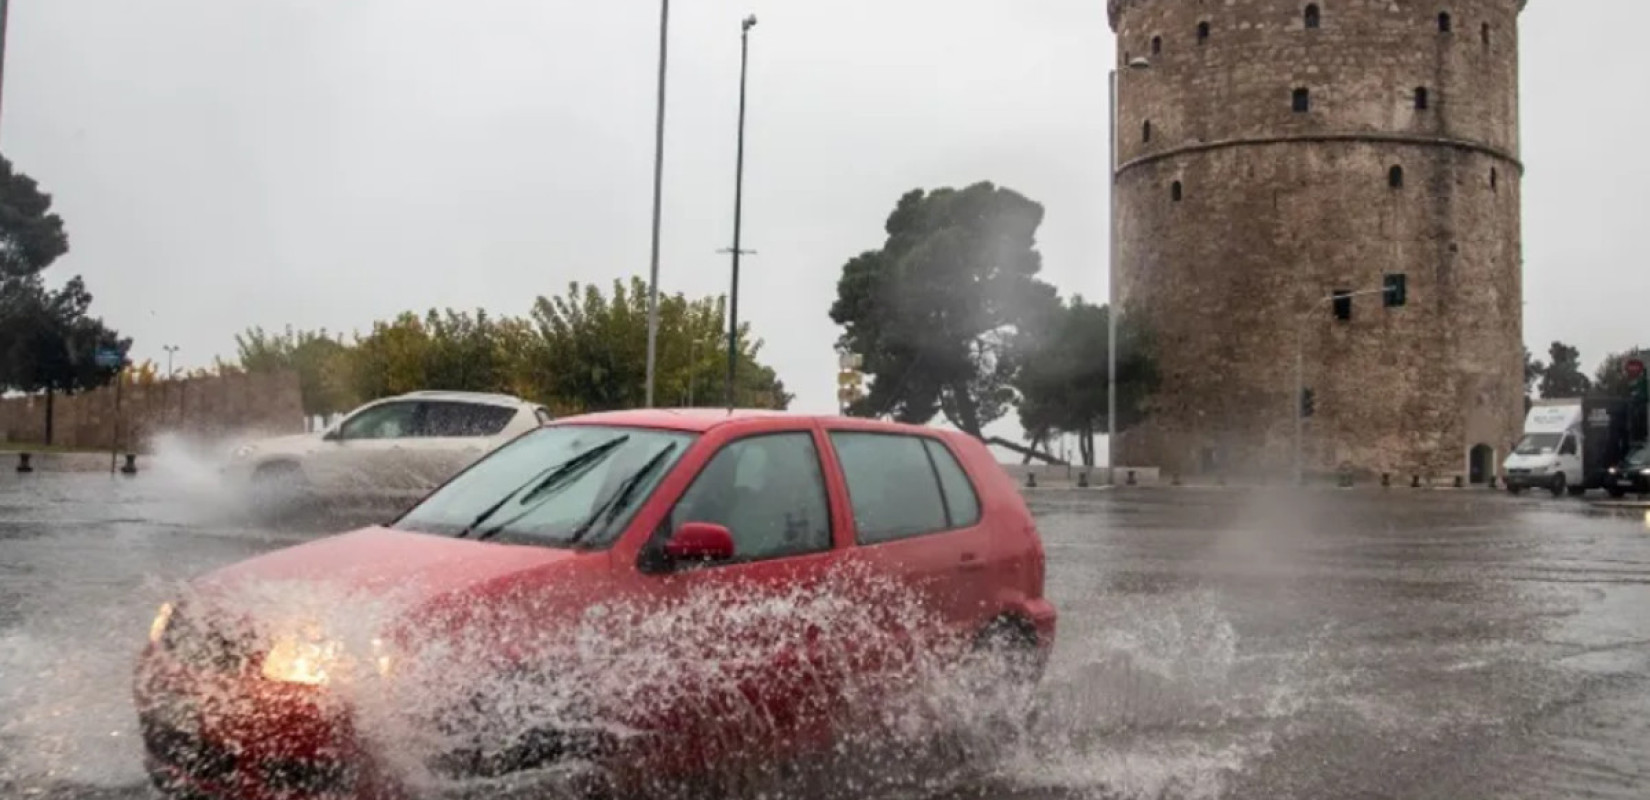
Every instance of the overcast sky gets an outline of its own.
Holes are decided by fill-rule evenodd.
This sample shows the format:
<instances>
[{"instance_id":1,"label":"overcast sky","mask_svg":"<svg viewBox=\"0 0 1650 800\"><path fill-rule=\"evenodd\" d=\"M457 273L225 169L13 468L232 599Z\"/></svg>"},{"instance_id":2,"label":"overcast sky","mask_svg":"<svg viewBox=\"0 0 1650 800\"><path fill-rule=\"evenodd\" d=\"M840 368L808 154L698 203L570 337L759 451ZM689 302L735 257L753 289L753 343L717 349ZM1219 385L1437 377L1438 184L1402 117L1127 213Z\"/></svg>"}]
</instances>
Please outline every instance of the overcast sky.
<instances>
[{"instance_id":1,"label":"overcast sky","mask_svg":"<svg viewBox=\"0 0 1650 800\"><path fill-rule=\"evenodd\" d=\"M535 294L563 292L567 283L647 274L658 2L640 0L13 0L0 147L52 194L71 231L73 252L48 273L57 281L83 273L96 296L95 311L137 341L134 356L164 362L163 344L177 344L188 367L233 352L233 334L252 324L352 330L403 310L447 306L523 314ZM741 306L802 410L834 409L835 329L827 315L842 262L881 241L881 223L904 190L993 180L1042 201L1048 213L1040 238L1047 278L1067 293L1106 296L1106 72L1114 47L1101 0L674 0L662 287L696 296L726 291L731 230L740 18L754 11L744 246L761 252L746 263ZM1522 21L1527 340L1539 353L1556 337L1580 346L1589 369L1608 351L1650 342L1650 261L1640 243L1650 216L1650 162L1639 147L1650 135L1650 51L1642 46L1650 5L1642 0L1533 0Z\"/></svg>"}]
</instances>

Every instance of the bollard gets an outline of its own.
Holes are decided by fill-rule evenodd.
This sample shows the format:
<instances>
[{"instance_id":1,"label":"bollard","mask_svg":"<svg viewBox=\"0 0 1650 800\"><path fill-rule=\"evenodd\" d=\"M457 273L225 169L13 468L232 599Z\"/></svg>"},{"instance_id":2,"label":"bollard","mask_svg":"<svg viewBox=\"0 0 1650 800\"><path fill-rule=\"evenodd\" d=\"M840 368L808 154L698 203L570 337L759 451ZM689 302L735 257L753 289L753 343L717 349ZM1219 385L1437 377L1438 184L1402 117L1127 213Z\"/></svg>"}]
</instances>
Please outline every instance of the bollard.
<instances>
[{"instance_id":1,"label":"bollard","mask_svg":"<svg viewBox=\"0 0 1650 800\"><path fill-rule=\"evenodd\" d=\"M1037 488L1036 472L1027 472L1026 487L1029 488Z\"/></svg>"},{"instance_id":2,"label":"bollard","mask_svg":"<svg viewBox=\"0 0 1650 800\"><path fill-rule=\"evenodd\" d=\"M1136 470L1127 470L1126 485L1133 486L1137 485Z\"/></svg>"},{"instance_id":3,"label":"bollard","mask_svg":"<svg viewBox=\"0 0 1650 800\"><path fill-rule=\"evenodd\" d=\"M1171 486L1178 487L1182 485L1181 476L1177 473L1171 473L1170 480Z\"/></svg>"},{"instance_id":4,"label":"bollard","mask_svg":"<svg viewBox=\"0 0 1650 800\"><path fill-rule=\"evenodd\" d=\"M1421 480L1419 475L1417 474L1412 476L1411 488L1416 489L1421 488Z\"/></svg>"},{"instance_id":5,"label":"bollard","mask_svg":"<svg viewBox=\"0 0 1650 800\"><path fill-rule=\"evenodd\" d=\"M120 470L122 474L131 475L137 474L138 470L136 463L136 454L125 454L125 463Z\"/></svg>"},{"instance_id":6,"label":"bollard","mask_svg":"<svg viewBox=\"0 0 1650 800\"><path fill-rule=\"evenodd\" d=\"M1078 473L1077 484L1076 484L1078 488L1089 488L1090 484L1089 479L1089 474L1087 470L1083 470Z\"/></svg>"},{"instance_id":7,"label":"bollard","mask_svg":"<svg viewBox=\"0 0 1650 800\"><path fill-rule=\"evenodd\" d=\"M1391 488L1391 474L1383 472L1381 476L1381 484L1382 488Z\"/></svg>"},{"instance_id":8,"label":"bollard","mask_svg":"<svg viewBox=\"0 0 1650 800\"><path fill-rule=\"evenodd\" d=\"M1487 487L1492 490L1495 490L1497 487L1497 476L1491 474L1488 478L1487 483Z\"/></svg>"},{"instance_id":9,"label":"bollard","mask_svg":"<svg viewBox=\"0 0 1650 800\"><path fill-rule=\"evenodd\" d=\"M1464 478L1460 475L1456 475L1453 482L1454 488L1459 489L1464 488Z\"/></svg>"},{"instance_id":10,"label":"bollard","mask_svg":"<svg viewBox=\"0 0 1650 800\"><path fill-rule=\"evenodd\" d=\"M1351 470L1343 470L1339 475L1339 479L1338 484L1340 488L1353 488L1354 484L1354 478Z\"/></svg>"},{"instance_id":11,"label":"bollard","mask_svg":"<svg viewBox=\"0 0 1650 800\"><path fill-rule=\"evenodd\" d=\"M34 469L31 464L32 453L22 451L19 455L19 462L16 468L17 473L32 473Z\"/></svg>"}]
</instances>

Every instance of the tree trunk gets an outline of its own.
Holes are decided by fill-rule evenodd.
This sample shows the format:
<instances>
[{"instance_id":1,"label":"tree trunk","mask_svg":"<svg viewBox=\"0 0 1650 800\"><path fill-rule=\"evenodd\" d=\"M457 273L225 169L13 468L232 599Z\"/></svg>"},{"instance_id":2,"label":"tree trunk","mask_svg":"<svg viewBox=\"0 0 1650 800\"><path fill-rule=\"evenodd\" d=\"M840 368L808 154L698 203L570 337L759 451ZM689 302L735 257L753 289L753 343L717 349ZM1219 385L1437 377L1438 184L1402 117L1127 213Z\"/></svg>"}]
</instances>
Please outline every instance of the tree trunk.
<instances>
[{"instance_id":1,"label":"tree trunk","mask_svg":"<svg viewBox=\"0 0 1650 800\"><path fill-rule=\"evenodd\" d=\"M969 393L966 387L952 389L952 403L956 411L957 418L952 421L960 428L978 439L982 434L978 416L978 410L974 399Z\"/></svg>"},{"instance_id":2,"label":"tree trunk","mask_svg":"<svg viewBox=\"0 0 1650 800\"><path fill-rule=\"evenodd\" d=\"M46 395L44 439L44 444L49 447L53 444L54 420L54 406L55 392L53 388L48 387Z\"/></svg>"}]
</instances>

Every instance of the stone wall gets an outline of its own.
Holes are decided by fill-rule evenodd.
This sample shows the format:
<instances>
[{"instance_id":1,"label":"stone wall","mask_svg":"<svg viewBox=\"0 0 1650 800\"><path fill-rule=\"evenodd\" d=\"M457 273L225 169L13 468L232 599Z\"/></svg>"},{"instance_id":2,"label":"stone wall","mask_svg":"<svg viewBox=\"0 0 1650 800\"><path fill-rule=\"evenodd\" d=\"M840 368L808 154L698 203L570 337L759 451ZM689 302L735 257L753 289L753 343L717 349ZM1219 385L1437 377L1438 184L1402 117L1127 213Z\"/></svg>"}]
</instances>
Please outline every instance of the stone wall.
<instances>
[{"instance_id":1,"label":"stone wall","mask_svg":"<svg viewBox=\"0 0 1650 800\"><path fill-rule=\"evenodd\" d=\"M1450 33L1439 30L1439 5L1410 2L1243 0L1204 4L1154 0L1112 0L1120 57L1150 59L1149 69L1119 69L1120 173L1118 179L1119 305L1155 331L1162 381L1150 422L1120 436L1119 458L1180 473L1289 470L1294 452L1297 347L1317 409L1305 431L1305 469L1447 476L1468 473L1468 453L1479 444L1504 457L1522 420L1521 172L1517 156L1517 0L1453 0ZM1386 309L1379 295L1355 298L1350 321L1338 321L1322 299L1333 292L1380 289L1389 273L1406 276L1408 305ZM1296 88L1309 89L1310 111L1294 111ZM1307 30L1304 9L1318 6L1321 27ZM1414 102L1418 87L1428 89L1425 110Z\"/></svg>"},{"instance_id":2,"label":"stone wall","mask_svg":"<svg viewBox=\"0 0 1650 800\"><path fill-rule=\"evenodd\" d=\"M119 390L119 448L142 453L153 435L163 432L178 432L212 439L250 430L269 435L304 432L304 423L298 374L286 372L157 382L145 385L126 385ZM56 397L53 402L54 446L72 449L107 450L115 440L117 423L115 388L111 386L88 393ZM14 446L44 443L47 402L44 395L0 399L0 444Z\"/></svg>"}]
</instances>

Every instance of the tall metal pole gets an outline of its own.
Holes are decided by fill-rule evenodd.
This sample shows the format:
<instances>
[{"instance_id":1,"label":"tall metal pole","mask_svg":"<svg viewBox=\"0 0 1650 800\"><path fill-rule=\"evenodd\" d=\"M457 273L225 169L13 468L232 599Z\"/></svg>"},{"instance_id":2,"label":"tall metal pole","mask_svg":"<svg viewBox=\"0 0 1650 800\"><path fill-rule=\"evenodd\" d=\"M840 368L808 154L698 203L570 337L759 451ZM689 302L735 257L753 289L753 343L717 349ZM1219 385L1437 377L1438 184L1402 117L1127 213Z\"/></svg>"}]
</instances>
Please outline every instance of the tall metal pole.
<instances>
[{"instance_id":1,"label":"tall metal pole","mask_svg":"<svg viewBox=\"0 0 1650 800\"><path fill-rule=\"evenodd\" d=\"M734 229L732 251L731 289L729 301L730 316L728 351L728 373L726 391L726 403L731 410L734 406L737 365L739 272L741 255L743 174L744 168L744 146L746 111L746 92L748 68L748 52L749 30L757 24L756 16L750 15L742 22L741 45L741 65L735 201Z\"/></svg>"},{"instance_id":2,"label":"tall metal pole","mask_svg":"<svg viewBox=\"0 0 1650 800\"><path fill-rule=\"evenodd\" d=\"M1117 390L1116 386L1117 324L1119 310L1117 286L1118 230L1116 203L1118 156L1117 115L1117 69L1112 69L1108 75L1109 163L1108 214L1110 222L1108 266L1108 355L1107 378L1108 382L1107 427L1108 456L1107 463L1107 485L1115 485L1116 421Z\"/></svg>"},{"instance_id":3,"label":"tall metal pole","mask_svg":"<svg viewBox=\"0 0 1650 800\"><path fill-rule=\"evenodd\" d=\"M660 38L657 86L656 137L652 216L652 236L646 365L646 406L654 407L656 377L656 356L657 350L659 277L661 238L662 190L666 105L666 88L668 44L669 0L661 0Z\"/></svg>"},{"instance_id":4,"label":"tall metal pole","mask_svg":"<svg viewBox=\"0 0 1650 800\"><path fill-rule=\"evenodd\" d=\"M0 112L3 112L4 82L4 76L6 56L7 32L9 17L9 0L0 0Z\"/></svg>"}]
</instances>

